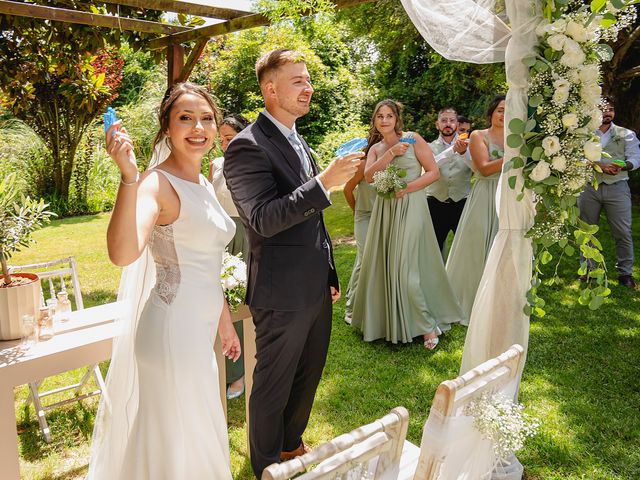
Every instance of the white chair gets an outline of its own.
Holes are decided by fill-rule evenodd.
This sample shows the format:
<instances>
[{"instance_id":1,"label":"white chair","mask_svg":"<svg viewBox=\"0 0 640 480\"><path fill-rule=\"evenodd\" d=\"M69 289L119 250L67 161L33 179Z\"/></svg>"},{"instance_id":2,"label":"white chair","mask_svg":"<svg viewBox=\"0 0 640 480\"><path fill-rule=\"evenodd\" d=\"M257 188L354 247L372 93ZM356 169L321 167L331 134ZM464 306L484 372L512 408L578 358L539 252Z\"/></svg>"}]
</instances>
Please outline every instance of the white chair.
<instances>
[{"instance_id":1,"label":"white chair","mask_svg":"<svg viewBox=\"0 0 640 480\"><path fill-rule=\"evenodd\" d=\"M51 442L50 430L45 416L46 412L59 406L100 394L102 391L106 391L105 383L97 363L88 367L81 380L77 383L42 392L39 389L43 380L29 383L30 394L27 400L27 405L33 400L41 431L47 443ZM42 304L45 305L45 290L48 290L50 298L56 298L56 285L59 291L67 291L67 284L65 278L69 279L72 287L76 310L84 309L81 291L77 273L77 264L73 256L62 259L34 264L9 267L12 273L22 271L37 273L42 283ZM72 397L46 405L42 404L42 398L74 389ZM97 388L85 393L80 393L93 375ZM49 289L44 288L46 282Z\"/></svg>"},{"instance_id":2,"label":"white chair","mask_svg":"<svg viewBox=\"0 0 640 480\"><path fill-rule=\"evenodd\" d=\"M398 478L399 464L408 426L408 411L403 407L396 407L387 416L361 427L321 445L306 454L283 463L270 465L263 473L262 480L287 480L298 474L304 473L295 480L363 479L389 480Z\"/></svg>"},{"instance_id":3,"label":"white chair","mask_svg":"<svg viewBox=\"0 0 640 480\"><path fill-rule=\"evenodd\" d=\"M508 387L507 395L514 394L517 389L518 375L522 368L525 358L523 346L515 344L499 356L489 360L453 380L447 380L441 383L437 389L425 427L420 448L406 441L400 471L404 473L399 479L434 480L441 478L440 471L447 459L447 442L455 450L465 449L462 445L464 438L451 437L452 429L457 428L455 420L460 418L466 405L479 398L486 392L495 393ZM514 456L513 458L517 464L512 465L513 470L522 467Z\"/></svg>"}]
</instances>

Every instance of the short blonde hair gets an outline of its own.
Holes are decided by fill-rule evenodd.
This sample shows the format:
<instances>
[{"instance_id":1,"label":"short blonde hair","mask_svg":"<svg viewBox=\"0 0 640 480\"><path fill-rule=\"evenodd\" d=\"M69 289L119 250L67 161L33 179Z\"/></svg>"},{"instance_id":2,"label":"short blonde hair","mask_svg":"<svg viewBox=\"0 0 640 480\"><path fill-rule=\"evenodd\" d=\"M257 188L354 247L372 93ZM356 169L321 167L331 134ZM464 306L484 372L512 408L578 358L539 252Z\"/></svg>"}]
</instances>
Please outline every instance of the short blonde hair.
<instances>
[{"instance_id":1,"label":"short blonde hair","mask_svg":"<svg viewBox=\"0 0 640 480\"><path fill-rule=\"evenodd\" d=\"M284 49L276 49L265 54L257 60L255 68L258 82L261 86L264 81L266 81L268 76L279 69L283 65L291 63L305 63L305 59L302 53L296 50Z\"/></svg>"}]
</instances>

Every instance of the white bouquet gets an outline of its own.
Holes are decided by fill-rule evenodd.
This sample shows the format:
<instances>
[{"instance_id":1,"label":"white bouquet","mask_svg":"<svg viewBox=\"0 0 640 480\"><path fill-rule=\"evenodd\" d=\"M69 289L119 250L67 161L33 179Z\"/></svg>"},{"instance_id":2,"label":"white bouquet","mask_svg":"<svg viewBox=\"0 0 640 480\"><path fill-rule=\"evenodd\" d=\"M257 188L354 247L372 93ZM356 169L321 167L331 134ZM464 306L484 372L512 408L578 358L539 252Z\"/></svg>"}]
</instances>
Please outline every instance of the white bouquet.
<instances>
[{"instance_id":1,"label":"white bouquet","mask_svg":"<svg viewBox=\"0 0 640 480\"><path fill-rule=\"evenodd\" d=\"M513 453L522 448L526 439L536 435L539 423L528 415L522 412L524 406L514 402L500 394L493 395L485 392L479 399L465 406L465 414L474 417L474 426L479 430L483 437L491 441L493 445L493 449L497 459L506 460Z\"/></svg>"},{"instance_id":2,"label":"white bouquet","mask_svg":"<svg viewBox=\"0 0 640 480\"><path fill-rule=\"evenodd\" d=\"M406 177L407 171L394 165L388 165L385 169L374 173L372 186L376 189L378 195L384 198L395 198L395 193L407 187L407 183L402 179Z\"/></svg>"},{"instance_id":3,"label":"white bouquet","mask_svg":"<svg viewBox=\"0 0 640 480\"><path fill-rule=\"evenodd\" d=\"M233 312L237 311L238 306L243 302L246 294L247 276L247 269L246 264L242 259L242 254L232 255L226 250L223 256L220 278L224 294L230 309Z\"/></svg>"}]
</instances>

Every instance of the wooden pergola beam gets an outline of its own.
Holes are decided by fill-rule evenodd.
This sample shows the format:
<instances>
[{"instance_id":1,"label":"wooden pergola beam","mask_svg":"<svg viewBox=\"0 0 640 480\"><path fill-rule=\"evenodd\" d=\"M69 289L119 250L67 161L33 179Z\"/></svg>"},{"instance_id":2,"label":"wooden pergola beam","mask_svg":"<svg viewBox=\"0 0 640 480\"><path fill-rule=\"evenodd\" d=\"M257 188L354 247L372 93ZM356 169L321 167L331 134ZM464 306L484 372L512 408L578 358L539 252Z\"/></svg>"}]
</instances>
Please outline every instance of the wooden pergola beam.
<instances>
[{"instance_id":1,"label":"wooden pergola beam","mask_svg":"<svg viewBox=\"0 0 640 480\"><path fill-rule=\"evenodd\" d=\"M183 13L191 15L228 20L250 14L251 12L205 5L176 0L108 0L104 3L129 6L132 7L179 13Z\"/></svg>"},{"instance_id":2,"label":"wooden pergola beam","mask_svg":"<svg viewBox=\"0 0 640 480\"><path fill-rule=\"evenodd\" d=\"M173 44L180 44L204 38L208 38L260 26L268 25L270 21L264 14L251 14L216 24L192 29L188 32L184 32L170 35L165 37L150 40L145 46L150 50L161 49ZM345 8L365 3L369 3L372 0L334 0L337 9Z\"/></svg>"},{"instance_id":3,"label":"wooden pergola beam","mask_svg":"<svg viewBox=\"0 0 640 480\"><path fill-rule=\"evenodd\" d=\"M169 35L192 30L192 28L128 18L119 17L108 15L96 14L75 10L21 3L4 0L0 0L0 14L38 18L48 20L102 27L131 31Z\"/></svg>"},{"instance_id":4,"label":"wooden pergola beam","mask_svg":"<svg viewBox=\"0 0 640 480\"><path fill-rule=\"evenodd\" d=\"M250 28L267 25L271 22L267 17L261 14L252 14L230 20L216 24L203 27L195 28L188 32L184 32L170 35L164 37L151 40L145 46L150 50L155 50L164 48L174 44L180 44L204 38L209 38Z\"/></svg>"},{"instance_id":5,"label":"wooden pergola beam","mask_svg":"<svg viewBox=\"0 0 640 480\"><path fill-rule=\"evenodd\" d=\"M208 38L204 38L199 40L191 51L189 56L177 79L178 82L182 82L187 80L191 73L197 62L201 56L209 40Z\"/></svg>"}]
</instances>

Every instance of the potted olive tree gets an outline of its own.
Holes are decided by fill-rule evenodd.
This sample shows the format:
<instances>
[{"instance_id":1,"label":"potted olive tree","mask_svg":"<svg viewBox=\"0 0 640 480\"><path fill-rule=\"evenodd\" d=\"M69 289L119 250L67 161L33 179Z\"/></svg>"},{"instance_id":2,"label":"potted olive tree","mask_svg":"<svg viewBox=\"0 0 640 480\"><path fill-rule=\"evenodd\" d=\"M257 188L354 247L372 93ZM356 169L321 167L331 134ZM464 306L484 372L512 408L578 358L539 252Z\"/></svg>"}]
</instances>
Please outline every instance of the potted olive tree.
<instances>
[{"instance_id":1,"label":"potted olive tree","mask_svg":"<svg viewBox=\"0 0 640 480\"><path fill-rule=\"evenodd\" d=\"M21 317L25 314L36 315L40 302L40 283L37 275L30 273L20 273L10 274L7 263L13 254L32 242L31 234L49 220L52 213L45 210L48 205L42 200L37 201L20 194L15 174L10 174L0 181L0 260L2 268L2 274L0 278L0 340L9 340L21 337Z\"/></svg>"}]
</instances>

